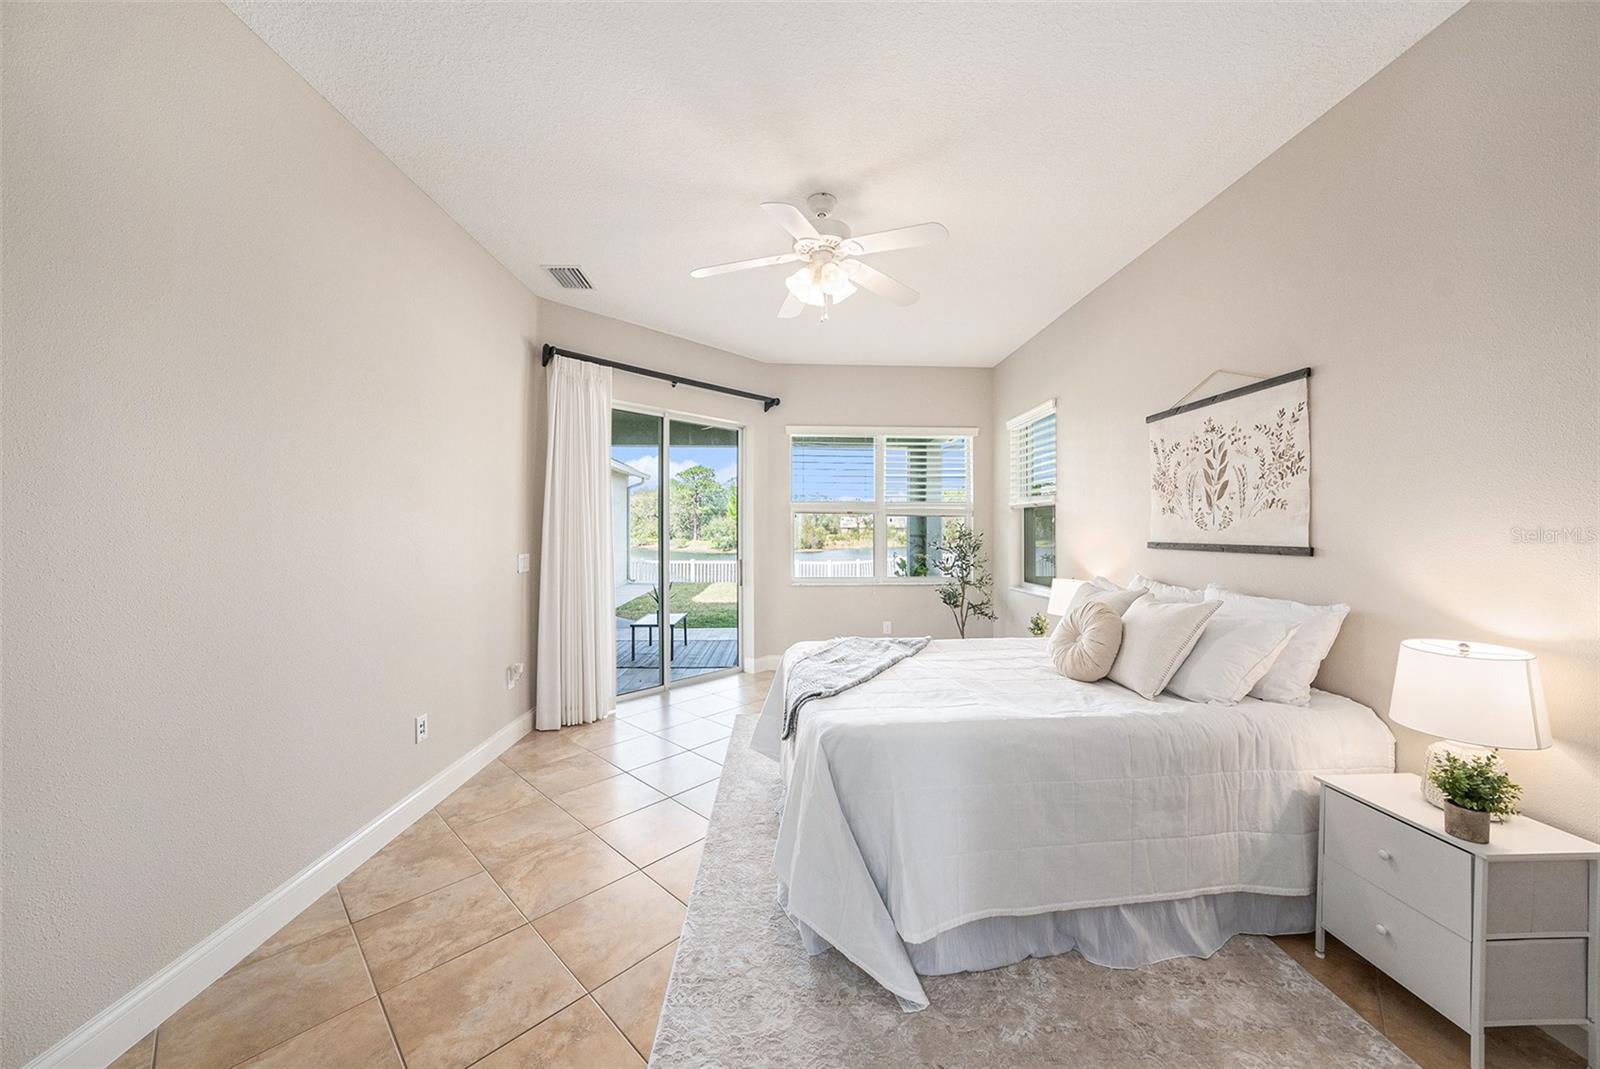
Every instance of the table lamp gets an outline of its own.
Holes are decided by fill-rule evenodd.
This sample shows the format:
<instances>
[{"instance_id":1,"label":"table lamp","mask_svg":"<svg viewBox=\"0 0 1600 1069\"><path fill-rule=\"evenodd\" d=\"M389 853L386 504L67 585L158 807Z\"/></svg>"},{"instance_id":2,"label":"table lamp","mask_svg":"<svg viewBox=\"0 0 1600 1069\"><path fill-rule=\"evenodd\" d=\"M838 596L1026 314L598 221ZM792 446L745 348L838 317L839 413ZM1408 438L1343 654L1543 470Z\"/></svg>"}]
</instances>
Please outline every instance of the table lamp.
<instances>
[{"instance_id":1,"label":"table lamp","mask_svg":"<svg viewBox=\"0 0 1600 1069\"><path fill-rule=\"evenodd\" d=\"M1501 749L1545 749L1552 744L1538 662L1532 653L1505 646L1440 639L1405 639L1400 645L1389 711L1391 721L1441 738L1427 749L1422 795L1431 804L1442 809L1443 797L1427 776L1444 752L1472 758Z\"/></svg>"},{"instance_id":2,"label":"table lamp","mask_svg":"<svg viewBox=\"0 0 1600 1069\"><path fill-rule=\"evenodd\" d=\"M1050 594L1046 610L1047 615L1060 617L1067 613L1072 599L1079 588L1088 581L1077 579L1067 579L1057 578L1052 580Z\"/></svg>"}]
</instances>

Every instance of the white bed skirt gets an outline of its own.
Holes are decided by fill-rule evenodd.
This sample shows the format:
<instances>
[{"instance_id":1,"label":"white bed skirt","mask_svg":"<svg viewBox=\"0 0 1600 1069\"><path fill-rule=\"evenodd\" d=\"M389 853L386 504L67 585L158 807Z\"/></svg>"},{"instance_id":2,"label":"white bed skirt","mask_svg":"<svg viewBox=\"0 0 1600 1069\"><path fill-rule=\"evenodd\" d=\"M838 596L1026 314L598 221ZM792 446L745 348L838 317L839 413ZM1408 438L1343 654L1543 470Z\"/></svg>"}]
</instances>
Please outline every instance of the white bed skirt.
<instances>
[{"instance_id":1,"label":"white bed skirt","mask_svg":"<svg viewBox=\"0 0 1600 1069\"><path fill-rule=\"evenodd\" d=\"M959 926L922 943L904 945L916 973L923 976L987 970L1021 962L1030 957L1048 957L1076 950L1088 961L1104 967L1130 969L1177 957L1210 957L1236 934L1276 935L1302 933L1314 930L1315 896L1285 896L1235 892L1167 901L1135 903L1055 912L1029 916L985 918ZM803 923L795 920L808 953L817 954L831 948L829 943Z\"/></svg>"}]
</instances>

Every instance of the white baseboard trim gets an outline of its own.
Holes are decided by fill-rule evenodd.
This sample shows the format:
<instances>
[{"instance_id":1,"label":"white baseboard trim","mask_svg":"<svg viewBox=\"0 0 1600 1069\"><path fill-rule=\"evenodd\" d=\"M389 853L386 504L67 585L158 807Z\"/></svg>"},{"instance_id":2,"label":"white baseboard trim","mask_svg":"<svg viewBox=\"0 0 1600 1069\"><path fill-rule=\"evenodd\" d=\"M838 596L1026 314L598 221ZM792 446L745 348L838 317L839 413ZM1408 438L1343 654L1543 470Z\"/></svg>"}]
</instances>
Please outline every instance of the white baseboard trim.
<instances>
[{"instance_id":1,"label":"white baseboard trim","mask_svg":"<svg viewBox=\"0 0 1600 1069\"><path fill-rule=\"evenodd\" d=\"M26 1064L24 1069L77 1069L108 1065L246 956L501 753L531 730L532 711L524 713L421 785L390 808L77 1029Z\"/></svg>"},{"instance_id":2,"label":"white baseboard trim","mask_svg":"<svg viewBox=\"0 0 1600 1069\"><path fill-rule=\"evenodd\" d=\"M782 660L782 654L757 657L751 662L752 666L750 671L757 673L761 672L776 671Z\"/></svg>"}]
</instances>

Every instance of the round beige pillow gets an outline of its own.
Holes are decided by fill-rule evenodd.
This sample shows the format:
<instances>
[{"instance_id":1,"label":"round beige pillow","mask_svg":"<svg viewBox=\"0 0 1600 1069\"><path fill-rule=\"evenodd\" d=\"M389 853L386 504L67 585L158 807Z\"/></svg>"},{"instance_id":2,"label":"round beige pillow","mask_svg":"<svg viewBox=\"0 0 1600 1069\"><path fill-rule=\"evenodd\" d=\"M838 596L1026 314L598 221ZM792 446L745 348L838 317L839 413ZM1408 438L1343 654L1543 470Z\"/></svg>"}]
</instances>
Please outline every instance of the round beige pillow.
<instances>
[{"instance_id":1,"label":"round beige pillow","mask_svg":"<svg viewBox=\"0 0 1600 1069\"><path fill-rule=\"evenodd\" d=\"M1062 618L1048 639L1048 648L1052 664L1059 673L1074 680L1089 682L1100 680L1108 674L1116 658L1122 640L1123 622L1115 608L1102 601L1090 600L1076 607Z\"/></svg>"}]
</instances>

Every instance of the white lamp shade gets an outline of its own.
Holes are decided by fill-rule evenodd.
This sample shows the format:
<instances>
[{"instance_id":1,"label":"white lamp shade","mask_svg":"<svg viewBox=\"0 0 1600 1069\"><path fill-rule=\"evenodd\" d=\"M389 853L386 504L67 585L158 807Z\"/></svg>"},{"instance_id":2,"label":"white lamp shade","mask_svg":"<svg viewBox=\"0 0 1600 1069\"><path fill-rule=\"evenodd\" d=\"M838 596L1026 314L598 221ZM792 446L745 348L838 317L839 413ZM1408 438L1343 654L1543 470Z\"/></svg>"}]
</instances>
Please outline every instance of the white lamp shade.
<instances>
[{"instance_id":1,"label":"white lamp shade","mask_svg":"<svg viewBox=\"0 0 1600 1069\"><path fill-rule=\"evenodd\" d=\"M1046 610L1048 615L1059 616L1065 615L1067 611L1072 598L1077 591L1087 581L1078 579L1064 579L1058 578L1052 580L1050 595Z\"/></svg>"},{"instance_id":2,"label":"white lamp shade","mask_svg":"<svg viewBox=\"0 0 1600 1069\"><path fill-rule=\"evenodd\" d=\"M1392 721L1438 737L1484 746L1518 749L1543 749L1552 745L1539 667L1534 654L1508 647L1439 639L1409 639L1401 642L1389 712Z\"/></svg>"}]
</instances>

